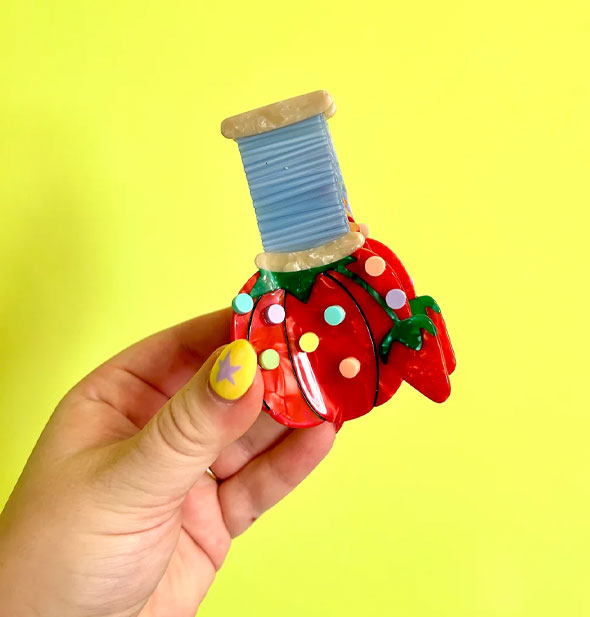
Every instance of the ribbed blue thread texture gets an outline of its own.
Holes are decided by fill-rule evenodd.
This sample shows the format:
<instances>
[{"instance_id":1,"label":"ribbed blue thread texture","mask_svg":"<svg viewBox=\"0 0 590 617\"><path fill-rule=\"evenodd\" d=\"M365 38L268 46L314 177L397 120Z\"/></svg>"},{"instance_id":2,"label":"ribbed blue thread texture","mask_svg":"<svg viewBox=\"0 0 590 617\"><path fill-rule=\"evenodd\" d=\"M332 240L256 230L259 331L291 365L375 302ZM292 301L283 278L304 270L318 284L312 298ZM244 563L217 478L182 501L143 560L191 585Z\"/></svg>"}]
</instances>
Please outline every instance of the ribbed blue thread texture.
<instances>
[{"instance_id":1,"label":"ribbed blue thread texture","mask_svg":"<svg viewBox=\"0 0 590 617\"><path fill-rule=\"evenodd\" d=\"M342 236L350 230L346 212L345 201L346 193L326 120L323 113L294 124L257 135L237 139L253 202L264 249L268 252L288 252L302 250L318 246Z\"/></svg>"}]
</instances>

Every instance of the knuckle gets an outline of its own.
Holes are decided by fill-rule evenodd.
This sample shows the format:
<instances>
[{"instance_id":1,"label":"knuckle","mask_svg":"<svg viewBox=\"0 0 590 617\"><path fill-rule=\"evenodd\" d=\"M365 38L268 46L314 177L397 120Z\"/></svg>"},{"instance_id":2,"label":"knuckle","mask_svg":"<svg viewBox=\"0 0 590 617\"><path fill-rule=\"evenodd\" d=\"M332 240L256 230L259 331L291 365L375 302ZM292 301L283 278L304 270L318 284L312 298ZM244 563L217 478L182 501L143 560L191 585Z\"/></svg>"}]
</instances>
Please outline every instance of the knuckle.
<instances>
[{"instance_id":1,"label":"knuckle","mask_svg":"<svg viewBox=\"0 0 590 617\"><path fill-rule=\"evenodd\" d=\"M190 419L191 415L186 407L186 398L183 393L179 393L169 401L159 413L155 416L154 428L160 438L168 448L178 454L186 456L192 456L202 445L202 435L198 428Z\"/></svg>"},{"instance_id":2,"label":"knuckle","mask_svg":"<svg viewBox=\"0 0 590 617\"><path fill-rule=\"evenodd\" d=\"M281 488L283 493L286 494L295 488L296 484L297 484L293 477L293 476L288 467L284 465L278 457L275 459L274 457L268 461L268 474L272 476L276 482L277 485ZM274 455L274 452L270 453Z\"/></svg>"}]
</instances>

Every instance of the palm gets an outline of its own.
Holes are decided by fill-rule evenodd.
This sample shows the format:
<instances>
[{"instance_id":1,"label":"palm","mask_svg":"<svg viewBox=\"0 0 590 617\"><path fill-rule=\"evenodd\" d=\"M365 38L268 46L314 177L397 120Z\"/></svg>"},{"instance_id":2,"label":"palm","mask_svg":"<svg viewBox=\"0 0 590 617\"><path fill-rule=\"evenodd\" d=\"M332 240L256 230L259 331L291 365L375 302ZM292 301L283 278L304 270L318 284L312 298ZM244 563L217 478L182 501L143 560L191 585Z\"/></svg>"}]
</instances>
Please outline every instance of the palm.
<instances>
[{"instance_id":1,"label":"palm","mask_svg":"<svg viewBox=\"0 0 590 617\"><path fill-rule=\"evenodd\" d=\"M211 476L205 475L191 488L183 501L159 502L137 519L116 515L108 537L120 538L120 554L125 556L127 543L133 543L134 550L145 556L150 567L139 568L135 559L122 562L127 594L140 605L148 600L140 615L154 617L173 614L177 617L191 617L210 586L229 549L231 538L241 533L266 509L278 501L304 478L329 450L335 433L329 424L303 431L292 431L280 425L263 413L240 439L226 447L210 467L222 482L219 486ZM100 367L79 384L69 396L77 397L77 406L98 406L100 421L92 432L92 441L82 446L93 447L112 444L113 436L125 438L137 433L175 392L188 381L214 349L227 342L230 311L221 311L185 323L150 337L123 352Z\"/></svg>"}]
</instances>

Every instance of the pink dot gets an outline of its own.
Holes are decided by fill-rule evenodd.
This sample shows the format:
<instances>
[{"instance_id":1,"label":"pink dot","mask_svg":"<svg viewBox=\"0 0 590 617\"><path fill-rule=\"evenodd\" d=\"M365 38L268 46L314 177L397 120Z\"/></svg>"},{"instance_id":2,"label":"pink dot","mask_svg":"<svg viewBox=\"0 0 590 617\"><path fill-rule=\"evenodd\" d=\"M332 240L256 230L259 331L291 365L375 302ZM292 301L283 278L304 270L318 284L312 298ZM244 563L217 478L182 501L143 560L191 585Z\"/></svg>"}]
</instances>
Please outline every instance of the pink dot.
<instances>
[{"instance_id":1,"label":"pink dot","mask_svg":"<svg viewBox=\"0 0 590 617\"><path fill-rule=\"evenodd\" d=\"M357 358L353 357L347 357L340 362L339 366L339 370L342 376L348 379L353 378L357 376L360 370L361 366L360 362Z\"/></svg>"},{"instance_id":2,"label":"pink dot","mask_svg":"<svg viewBox=\"0 0 590 617\"><path fill-rule=\"evenodd\" d=\"M386 267L386 263L384 259L375 255L368 258L365 263L365 271L371 276L376 277L382 275Z\"/></svg>"},{"instance_id":3,"label":"pink dot","mask_svg":"<svg viewBox=\"0 0 590 617\"><path fill-rule=\"evenodd\" d=\"M365 223L361 223L359 224L360 232L365 238L367 238L369 237L369 226Z\"/></svg>"},{"instance_id":4,"label":"pink dot","mask_svg":"<svg viewBox=\"0 0 590 617\"><path fill-rule=\"evenodd\" d=\"M283 322L285 318L285 311L282 305L278 304L272 304L265 309L264 317L267 322L272 325L277 325Z\"/></svg>"},{"instance_id":5,"label":"pink dot","mask_svg":"<svg viewBox=\"0 0 590 617\"><path fill-rule=\"evenodd\" d=\"M394 310L401 309L405 305L406 301L406 295L404 291L400 289L391 289L387 294L385 299L388 306Z\"/></svg>"}]
</instances>

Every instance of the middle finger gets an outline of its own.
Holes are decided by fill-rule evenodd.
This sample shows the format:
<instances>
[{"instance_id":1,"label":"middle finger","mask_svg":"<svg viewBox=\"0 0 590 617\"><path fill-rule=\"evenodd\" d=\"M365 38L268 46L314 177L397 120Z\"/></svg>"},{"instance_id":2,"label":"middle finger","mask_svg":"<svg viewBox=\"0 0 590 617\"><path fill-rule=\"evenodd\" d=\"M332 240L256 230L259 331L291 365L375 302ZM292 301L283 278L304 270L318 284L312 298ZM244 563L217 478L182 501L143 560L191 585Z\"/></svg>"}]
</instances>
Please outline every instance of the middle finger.
<instances>
[{"instance_id":1,"label":"middle finger","mask_svg":"<svg viewBox=\"0 0 590 617\"><path fill-rule=\"evenodd\" d=\"M259 416L252 426L244 435L224 449L210 468L219 479L223 480L233 475L246 465L250 460L279 442L292 430L277 422L265 412L261 412Z\"/></svg>"}]
</instances>

